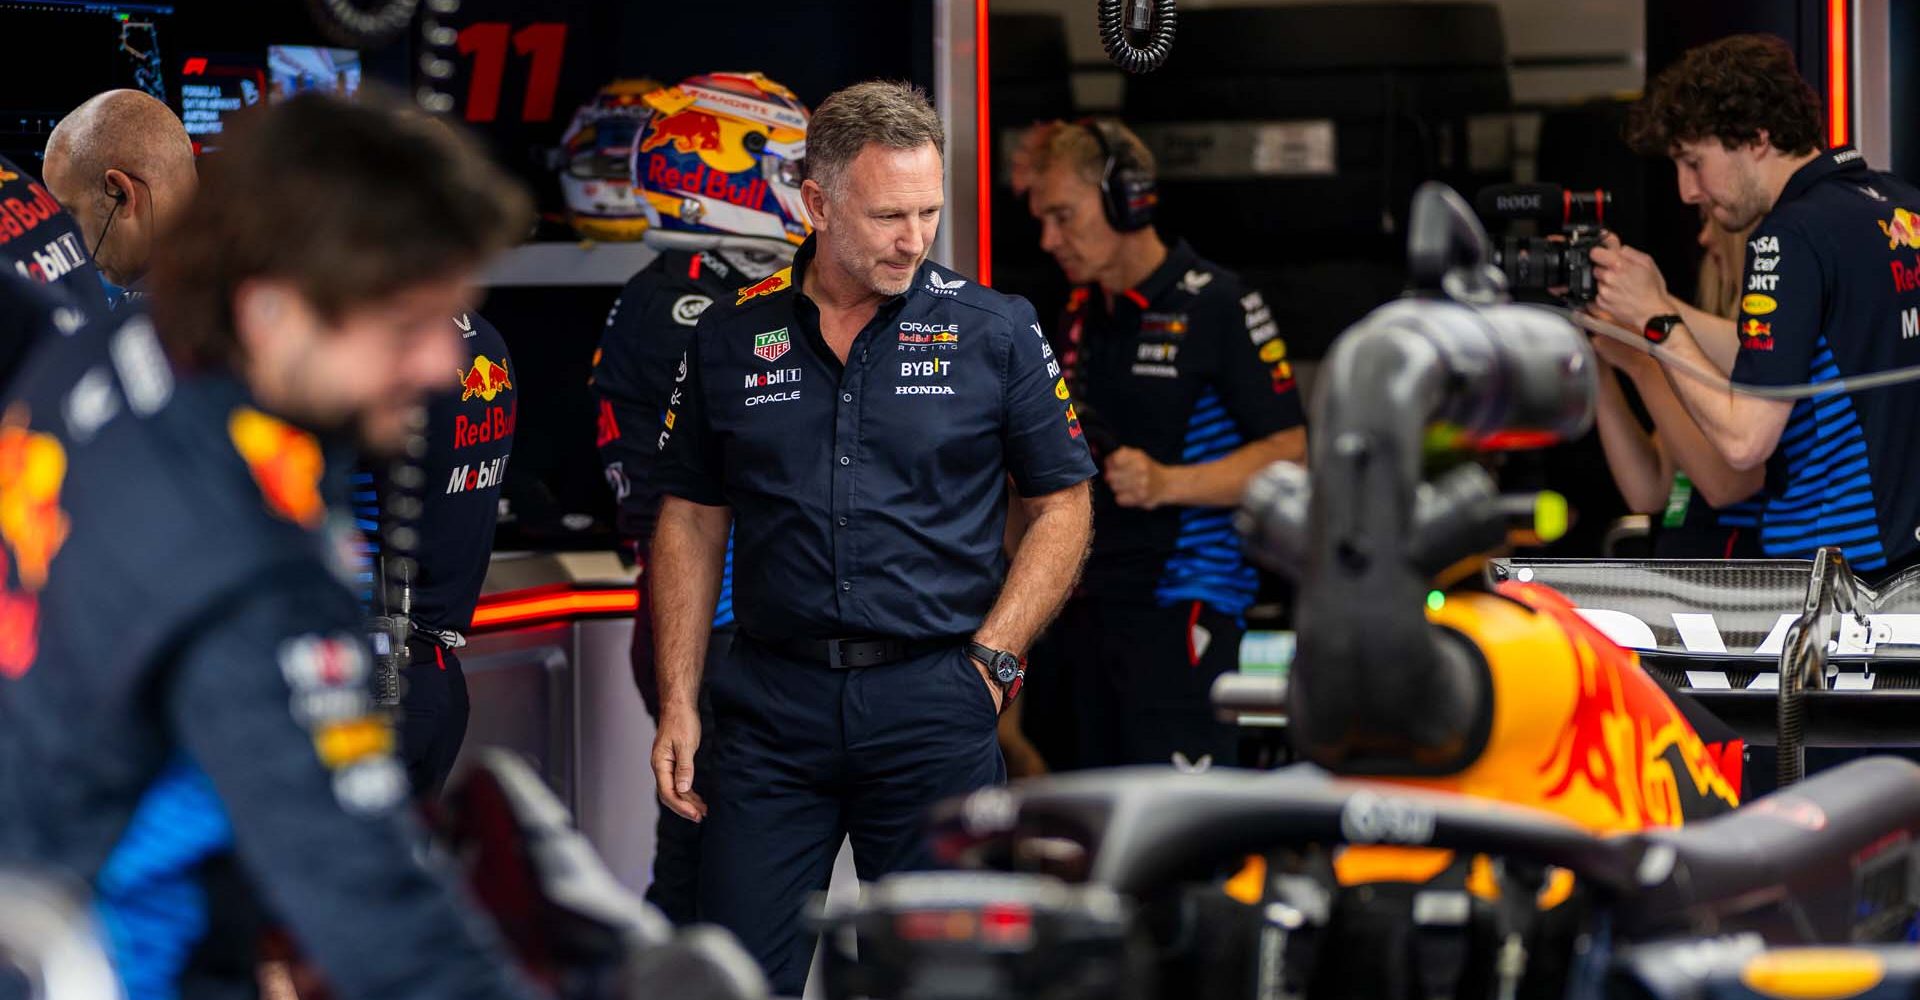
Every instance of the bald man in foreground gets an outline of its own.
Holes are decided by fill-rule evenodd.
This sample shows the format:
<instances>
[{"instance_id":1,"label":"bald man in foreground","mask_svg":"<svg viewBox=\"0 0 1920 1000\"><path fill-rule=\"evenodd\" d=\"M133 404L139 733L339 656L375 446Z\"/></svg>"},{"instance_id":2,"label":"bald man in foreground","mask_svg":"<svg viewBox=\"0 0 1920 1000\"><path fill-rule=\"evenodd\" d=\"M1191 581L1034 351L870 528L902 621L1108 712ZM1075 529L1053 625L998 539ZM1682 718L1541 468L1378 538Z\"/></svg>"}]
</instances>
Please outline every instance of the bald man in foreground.
<instances>
[{"instance_id":1,"label":"bald man in foreground","mask_svg":"<svg viewBox=\"0 0 1920 1000\"><path fill-rule=\"evenodd\" d=\"M192 143L179 118L164 103L138 90L122 89L97 94L62 119L49 138L44 159L44 182L54 198L74 216L92 259L108 281L137 297L159 240L190 199L198 183Z\"/></svg>"}]
</instances>

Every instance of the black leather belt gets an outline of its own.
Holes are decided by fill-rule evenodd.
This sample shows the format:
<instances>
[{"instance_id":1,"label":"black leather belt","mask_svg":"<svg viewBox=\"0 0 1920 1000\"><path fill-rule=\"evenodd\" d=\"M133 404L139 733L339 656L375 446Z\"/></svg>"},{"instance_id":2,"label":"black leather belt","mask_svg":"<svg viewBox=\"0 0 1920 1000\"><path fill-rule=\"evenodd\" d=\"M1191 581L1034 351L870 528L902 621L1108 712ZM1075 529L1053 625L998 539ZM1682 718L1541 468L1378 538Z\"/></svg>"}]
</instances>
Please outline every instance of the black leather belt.
<instances>
[{"instance_id":1,"label":"black leather belt","mask_svg":"<svg viewBox=\"0 0 1920 1000\"><path fill-rule=\"evenodd\" d=\"M846 669L881 666L912 658L960 642L960 637L914 640L891 638L793 639L780 640L749 636L756 643L799 659L822 664L832 669Z\"/></svg>"}]
</instances>

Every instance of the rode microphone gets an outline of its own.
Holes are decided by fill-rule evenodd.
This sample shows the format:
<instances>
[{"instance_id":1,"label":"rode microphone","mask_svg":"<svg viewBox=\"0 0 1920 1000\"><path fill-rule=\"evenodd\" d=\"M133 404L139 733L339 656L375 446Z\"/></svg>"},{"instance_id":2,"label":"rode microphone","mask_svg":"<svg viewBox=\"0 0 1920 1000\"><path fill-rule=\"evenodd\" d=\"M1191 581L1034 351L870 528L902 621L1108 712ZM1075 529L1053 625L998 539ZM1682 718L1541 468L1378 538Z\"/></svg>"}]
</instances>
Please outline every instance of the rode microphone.
<instances>
[{"instance_id":1,"label":"rode microphone","mask_svg":"<svg viewBox=\"0 0 1920 1000\"><path fill-rule=\"evenodd\" d=\"M1477 193L1475 205L1477 213L1483 218L1505 220L1534 220L1542 225L1562 230L1580 226L1604 226L1606 213L1612 199L1611 193L1603 189L1571 190L1550 182L1494 185L1483 188Z\"/></svg>"}]
</instances>

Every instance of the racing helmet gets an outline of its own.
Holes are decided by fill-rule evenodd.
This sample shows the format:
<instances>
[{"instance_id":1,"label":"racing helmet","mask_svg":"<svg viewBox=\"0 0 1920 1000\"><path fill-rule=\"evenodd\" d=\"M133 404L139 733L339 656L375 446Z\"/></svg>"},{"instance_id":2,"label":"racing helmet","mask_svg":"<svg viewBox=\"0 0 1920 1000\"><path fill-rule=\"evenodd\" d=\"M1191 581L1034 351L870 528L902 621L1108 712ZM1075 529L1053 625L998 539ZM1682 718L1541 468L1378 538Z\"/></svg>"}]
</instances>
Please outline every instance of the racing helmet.
<instances>
[{"instance_id":1,"label":"racing helmet","mask_svg":"<svg viewBox=\"0 0 1920 1000\"><path fill-rule=\"evenodd\" d=\"M618 79L603 87L577 110L563 136L560 183L571 224L581 238L608 241L639 240L648 226L647 210L628 182L631 150L652 109L644 100L645 95L661 89L661 84L651 79Z\"/></svg>"},{"instance_id":2,"label":"racing helmet","mask_svg":"<svg viewBox=\"0 0 1920 1000\"><path fill-rule=\"evenodd\" d=\"M786 88L755 71L698 75L644 97L653 112L632 150L631 183L643 199L656 232L732 237L798 246L809 232L800 192L808 109Z\"/></svg>"}]
</instances>

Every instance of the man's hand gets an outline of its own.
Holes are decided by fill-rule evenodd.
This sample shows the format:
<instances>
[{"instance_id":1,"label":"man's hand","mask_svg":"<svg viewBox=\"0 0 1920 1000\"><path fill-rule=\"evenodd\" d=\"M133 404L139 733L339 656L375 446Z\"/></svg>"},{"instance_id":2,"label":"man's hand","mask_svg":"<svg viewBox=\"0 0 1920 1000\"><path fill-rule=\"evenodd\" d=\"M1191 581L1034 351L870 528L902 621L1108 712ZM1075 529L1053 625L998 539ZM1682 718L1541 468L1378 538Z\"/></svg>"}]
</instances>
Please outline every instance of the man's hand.
<instances>
[{"instance_id":1,"label":"man's hand","mask_svg":"<svg viewBox=\"0 0 1920 1000\"><path fill-rule=\"evenodd\" d=\"M1152 509L1164 502L1166 467L1152 459L1139 449L1131 447L1120 447L1113 451L1106 462L1104 471L1107 483L1120 506Z\"/></svg>"},{"instance_id":2,"label":"man's hand","mask_svg":"<svg viewBox=\"0 0 1920 1000\"><path fill-rule=\"evenodd\" d=\"M697 709L689 706L679 708L664 705L651 757L659 798L676 813L691 821L698 822L704 819L707 809L703 801L693 790L694 756L701 739L701 725Z\"/></svg>"},{"instance_id":3,"label":"man's hand","mask_svg":"<svg viewBox=\"0 0 1920 1000\"><path fill-rule=\"evenodd\" d=\"M1601 245L1591 251L1597 290L1594 305L1632 330L1640 331L1653 316L1679 312L1679 308L1668 294L1664 279L1652 258L1640 251L1622 244L1616 235L1608 233Z\"/></svg>"},{"instance_id":4,"label":"man's hand","mask_svg":"<svg viewBox=\"0 0 1920 1000\"><path fill-rule=\"evenodd\" d=\"M969 653L968 657L992 695L997 715L1003 707L1003 692L999 684L991 677L987 665Z\"/></svg>"}]
</instances>

